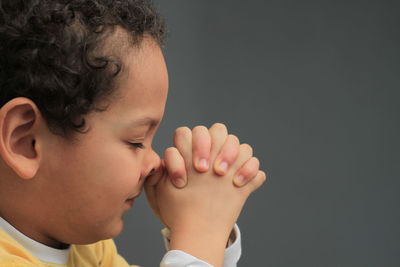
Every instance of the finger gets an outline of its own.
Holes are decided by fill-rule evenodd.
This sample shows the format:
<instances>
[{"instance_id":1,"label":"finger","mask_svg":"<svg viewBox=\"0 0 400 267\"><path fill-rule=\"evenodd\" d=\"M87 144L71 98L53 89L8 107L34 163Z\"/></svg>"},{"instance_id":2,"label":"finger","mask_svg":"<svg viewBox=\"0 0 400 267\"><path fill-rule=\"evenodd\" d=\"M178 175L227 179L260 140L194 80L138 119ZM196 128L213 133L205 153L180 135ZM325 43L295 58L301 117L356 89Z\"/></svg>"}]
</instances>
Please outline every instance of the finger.
<instances>
[{"instance_id":1,"label":"finger","mask_svg":"<svg viewBox=\"0 0 400 267\"><path fill-rule=\"evenodd\" d=\"M178 188L182 188L186 185L187 181L185 163L183 157L175 147L171 147L165 150L164 157L165 166L171 180L172 184L174 184L174 186Z\"/></svg>"},{"instance_id":2,"label":"finger","mask_svg":"<svg viewBox=\"0 0 400 267\"><path fill-rule=\"evenodd\" d=\"M214 163L214 169L215 173L222 176L226 174L230 166L234 163L238 156L239 152L240 143L238 138L234 135L228 135L223 146L220 151Z\"/></svg>"},{"instance_id":3,"label":"finger","mask_svg":"<svg viewBox=\"0 0 400 267\"><path fill-rule=\"evenodd\" d=\"M249 190L249 193L251 193L258 189L267 179L267 176L265 172L260 170L257 174L255 178L248 182L246 186L245 186L241 188Z\"/></svg>"},{"instance_id":4,"label":"finger","mask_svg":"<svg viewBox=\"0 0 400 267\"><path fill-rule=\"evenodd\" d=\"M229 171L229 172L233 172L233 174L237 174L236 173L244 164L246 162L251 158L253 157L253 150L251 146L247 144L241 144L239 147L239 154L236 160L233 164Z\"/></svg>"},{"instance_id":5,"label":"finger","mask_svg":"<svg viewBox=\"0 0 400 267\"><path fill-rule=\"evenodd\" d=\"M145 185L144 189L145 189L146 198L147 198L149 204L153 211L159 218L161 221L160 215L159 217L160 211L157 202L156 196L155 189L153 186Z\"/></svg>"},{"instance_id":6,"label":"finger","mask_svg":"<svg viewBox=\"0 0 400 267\"><path fill-rule=\"evenodd\" d=\"M226 139L228 135L228 133L227 129L225 125L221 123L215 123L210 127L209 131L211 138L211 147L210 162L213 162L220 150Z\"/></svg>"},{"instance_id":7,"label":"finger","mask_svg":"<svg viewBox=\"0 0 400 267\"><path fill-rule=\"evenodd\" d=\"M147 177L145 183L146 184L149 186L152 186L156 185L164 174L165 169L165 165L164 160L161 160L161 162L159 166L154 172L154 173Z\"/></svg>"},{"instance_id":8,"label":"finger","mask_svg":"<svg viewBox=\"0 0 400 267\"><path fill-rule=\"evenodd\" d=\"M161 220L159 207L158 208L156 189L157 184L163 179L163 174L165 173L164 169L165 168L161 165L153 175L146 179L144 186L145 193L149 204L153 211L160 220Z\"/></svg>"},{"instance_id":9,"label":"finger","mask_svg":"<svg viewBox=\"0 0 400 267\"><path fill-rule=\"evenodd\" d=\"M236 186L241 187L248 183L250 180L256 176L259 170L260 163L258 159L256 157L252 157L246 162L243 165L239 170L234 177L234 183Z\"/></svg>"},{"instance_id":10,"label":"finger","mask_svg":"<svg viewBox=\"0 0 400 267\"><path fill-rule=\"evenodd\" d=\"M176 129L174 136L174 146L176 147L183 158L185 162L186 169L190 169L192 161L192 131L187 127L181 127Z\"/></svg>"},{"instance_id":11,"label":"finger","mask_svg":"<svg viewBox=\"0 0 400 267\"><path fill-rule=\"evenodd\" d=\"M200 172L204 172L208 171L209 165L209 161L211 146L211 138L208 129L204 126L196 126L192 131L192 147L193 155L192 153L193 161L193 165L195 166L196 170Z\"/></svg>"}]
</instances>

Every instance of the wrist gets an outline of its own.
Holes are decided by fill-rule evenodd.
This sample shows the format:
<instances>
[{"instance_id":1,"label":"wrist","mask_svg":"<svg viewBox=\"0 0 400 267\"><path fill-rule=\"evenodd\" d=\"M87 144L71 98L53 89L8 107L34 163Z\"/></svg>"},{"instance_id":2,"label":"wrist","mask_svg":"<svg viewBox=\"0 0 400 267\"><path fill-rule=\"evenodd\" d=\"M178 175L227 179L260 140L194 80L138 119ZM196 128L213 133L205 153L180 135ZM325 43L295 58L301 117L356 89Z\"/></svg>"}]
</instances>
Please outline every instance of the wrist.
<instances>
[{"instance_id":1,"label":"wrist","mask_svg":"<svg viewBox=\"0 0 400 267\"><path fill-rule=\"evenodd\" d=\"M231 231L219 231L216 229L211 229L209 225L208 227L187 227L171 230L169 249L172 250L180 250L209 263L210 264L216 267L222 266L224 258L224 254Z\"/></svg>"}]
</instances>

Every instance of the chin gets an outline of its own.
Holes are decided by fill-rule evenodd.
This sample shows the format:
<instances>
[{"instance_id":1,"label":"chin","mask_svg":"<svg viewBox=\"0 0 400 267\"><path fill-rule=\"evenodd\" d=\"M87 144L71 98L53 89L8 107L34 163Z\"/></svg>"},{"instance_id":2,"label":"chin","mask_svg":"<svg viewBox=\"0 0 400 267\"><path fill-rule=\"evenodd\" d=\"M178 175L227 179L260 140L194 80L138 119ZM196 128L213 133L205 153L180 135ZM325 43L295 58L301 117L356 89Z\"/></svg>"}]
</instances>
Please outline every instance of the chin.
<instances>
[{"instance_id":1,"label":"chin","mask_svg":"<svg viewBox=\"0 0 400 267\"><path fill-rule=\"evenodd\" d=\"M95 243L100 241L114 238L120 234L122 232L124 225L122 218L120 218L111 222L107 225L98 225L97 229L100 230L95 232L87 233L84 240L79 240L79 242L73 242L73 244L82 245L87 245ZM96 230L96 228L92 228L89 230Z\"/></svg>"},{"instance_id":2,"label":"chin","mask_svg":"<svg viewBox=\"0 0 400 267\"><path fill-rule=\"evenodd\" d=\"M103 229L107 229L107 231L102 233L104 234L102 238L100 239L102 240L114 238L119 235L120 235L123 230L124 226L124 223L122 217L121 217L112 222L107 228L105 228Z\"/></svg>"}]
</instances>

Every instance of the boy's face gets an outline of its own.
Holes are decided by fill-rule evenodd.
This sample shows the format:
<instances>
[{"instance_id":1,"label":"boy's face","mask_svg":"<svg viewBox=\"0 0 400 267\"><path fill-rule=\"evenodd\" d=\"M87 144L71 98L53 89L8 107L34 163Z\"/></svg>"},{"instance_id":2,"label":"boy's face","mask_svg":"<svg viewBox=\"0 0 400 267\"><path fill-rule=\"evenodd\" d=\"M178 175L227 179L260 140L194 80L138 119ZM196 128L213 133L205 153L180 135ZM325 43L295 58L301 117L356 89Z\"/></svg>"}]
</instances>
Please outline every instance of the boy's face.
<instances>
[{"instance_id":1,"label":"boy's face","mask_svg":"<svg viewBox=\"0 0 400 267\"><path fill-rule=\"evenodd\" d=\"M151 147L153 138L163 115L167 96L168 84L167 70L160 47L150 38L145 38L139 47L131 48L124 58L126 68L119 78L118 91L119 97L113 101L105 112L93 112L86 117L86 122L90 129L86 134L77 134L78 142L74 145L60 138L55 138L46 144L47 157L43 159L44 163L41 171L42 183L40 189L43 193L43 213L52 216L44 219L43 230L48 236L64 243L89 243L108 238L114 237L120 233L123 227L122 215L129 210L132 204L132 198L136 197L141 191L145 180L151 170L159 166L160 159ZM144 147L137 146L133 143L142 143Z\"/></svg>"}]
</instances>

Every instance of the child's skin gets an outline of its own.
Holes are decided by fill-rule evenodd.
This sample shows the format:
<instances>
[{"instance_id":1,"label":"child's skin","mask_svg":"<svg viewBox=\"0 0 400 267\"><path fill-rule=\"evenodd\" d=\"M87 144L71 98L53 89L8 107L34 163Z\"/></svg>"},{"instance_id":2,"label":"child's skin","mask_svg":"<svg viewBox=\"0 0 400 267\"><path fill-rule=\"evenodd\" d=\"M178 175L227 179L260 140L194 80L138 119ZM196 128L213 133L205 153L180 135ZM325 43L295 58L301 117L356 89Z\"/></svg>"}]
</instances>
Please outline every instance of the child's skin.
<instances>
[{"instance_id":1,"label":"child's skin","mask_svg":"<svg viewBox=\"0 0 400 267\"><path fill-rule=\"evenodd\" d=\"M26 98L14 98L0 109L0 194L0 215L16 228L29 237L43 244L56 248L63 248L67 244L87 244L117 236L123 228L122 215L130 209L134 199L140 194L144 183L153 170L160 170L160 159L150 146L163 116L168 88L168 77L163 55L157 43L149 37L145 37L140 46L130 48L124 58L125 70L119 74L118 88L111 99L107 110L103 112L92 112L85 117L89 130L86 134L77 134L73 143L51 132L35 103ZM160 206L161 216L164 222L173 229L172 247L191 252L190 244L184 243L186 234L188 242L193 242L195 237L184 227L191 223L190 215L184 217L187 208L180 210L181 204L174 202L174 194L177 200L185 201L187 192L192 192L192 182L197 179L188 160L189 154L182 155L186 162L187 176L181 165L177 164L177 176L184 179L183 183L173 179L179 187L184 186L187 177L188 184L182 191L173 191L168 183L162 178L160 187L153 185L163 202L173 205L166 207ZM237 162L235 153L226 153L236 148L239 142L228 142L221 148L222 142L214 141L210 133L210 146L216 146L211 151L209 162L213 164L213 168L203 174L210 179L217 178L212 174L213 170L221 175L224 171L218 170L219 162L226 161L232 164L238 162L242 154L240 152ZM246 184L242 186L244 190L239 192L235 186L228 191L232 207L226 210L223 222L211 222L216 228L222 231L226 243L226 231L230 231L245 199L245 191L250 192ZM243 168L245 181L252 181L254 165ZM207 150L195 150L189 160L207 157ZM184 225L177 224L166 214L169 208L174 215L184 219ZM194 147L204 142L204 134L193 139ZM221 159L214 161L217 146L221 152ZM172 170L172 160L165 159L165 165ZM209 168L198 166L199 170L204 172ZM187 141L183 146L192 147ZM197 204L189 201L187 206ZM182 154L182 147L176 145ZM176 229L186 230L180 232ZM237 166L231 168L237 170Z\"/></svg>"}]
</instances>

